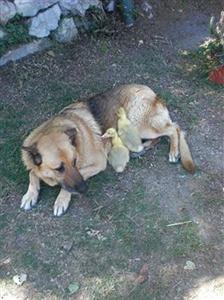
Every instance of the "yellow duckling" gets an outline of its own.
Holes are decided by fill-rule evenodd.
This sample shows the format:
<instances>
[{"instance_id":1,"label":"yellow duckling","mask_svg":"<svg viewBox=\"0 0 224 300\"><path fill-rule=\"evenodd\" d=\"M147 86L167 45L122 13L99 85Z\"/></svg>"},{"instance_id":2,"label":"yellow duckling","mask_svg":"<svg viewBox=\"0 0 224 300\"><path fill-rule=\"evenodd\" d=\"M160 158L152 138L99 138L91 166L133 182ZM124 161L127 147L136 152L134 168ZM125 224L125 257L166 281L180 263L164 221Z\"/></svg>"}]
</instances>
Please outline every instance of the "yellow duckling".
<instances>
[{"instance_id":1,"label":"yellow duckling","mask_svg":"<svg viewBox=\"0 0 224 300\"><path fill-rule=\"evenodd\" d=\"M118 134L120 137L123 143L130 151L135 152L140 152L142 151L144 147L143 147L141 139L138 131L126 116L126 113L123 107L120 107L118 110L117 114L118 118Z\"/></svg>"},{"instance_id":2,"label":"yellow duckling","mask_svg":"<svg viewBox=\"0 0 224 300\"><path fill-rule=\"evenodd\" d=\"M117 133L117 131L113 128L109 128L104 134L102 137L103 138L112 138L111 142L112 144L111 150L110 151L108 155L108 160L110 164L114 169L115 171L119 173L123 172L126 166L129 161L129 151L123 144L120 138Z\"/></svg>"}]
</instances>

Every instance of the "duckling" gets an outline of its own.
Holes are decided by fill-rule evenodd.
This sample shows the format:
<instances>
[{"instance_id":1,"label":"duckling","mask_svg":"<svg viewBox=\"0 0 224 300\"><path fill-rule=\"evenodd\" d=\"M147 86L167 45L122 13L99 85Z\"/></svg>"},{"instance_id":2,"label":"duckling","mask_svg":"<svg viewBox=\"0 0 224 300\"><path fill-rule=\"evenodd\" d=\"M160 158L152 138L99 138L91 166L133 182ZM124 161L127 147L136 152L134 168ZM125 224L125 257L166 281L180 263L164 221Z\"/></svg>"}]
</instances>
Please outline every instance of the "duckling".
<instances>
[{"instance_id":1,"label":"duckling","mask_svg":"<svg viewBox=\"0 0 224 300\"><path fill-rule=\"evenodd\" d=\"M117 133L117 131L113 128L109 128L102 136L102 138L112 138L111 142L112 144L111 150L110 151L108 155L108 160L110 164L114 169L115 171L119 173L123 172L126 166L129 161L129 150L125 147Z\"/></svg>"},{"instance_id":2,"label":"duckling","mask_svg":"<svg viewBox=\"0 0 224 300\"><path fill-rule=\"evenodd\" d=\"M118 118L118 134L120 137L123 143L130 151L135 152L141 152L143 149L144 148L142 144L140 136L137 129L134 126L128 118L127 119L126 113L123 107L120 107L118 110L117 114Z\"/></svg>"}]
</instances>

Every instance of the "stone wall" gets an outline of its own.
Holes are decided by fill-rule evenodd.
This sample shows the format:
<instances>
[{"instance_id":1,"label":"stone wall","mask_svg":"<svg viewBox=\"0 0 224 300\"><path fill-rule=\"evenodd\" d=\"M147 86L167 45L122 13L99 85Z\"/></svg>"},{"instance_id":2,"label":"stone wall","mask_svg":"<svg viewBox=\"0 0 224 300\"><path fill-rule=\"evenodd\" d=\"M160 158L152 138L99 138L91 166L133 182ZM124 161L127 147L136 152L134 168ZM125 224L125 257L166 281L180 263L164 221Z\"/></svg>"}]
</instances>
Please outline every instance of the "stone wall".
<instances>
[{"instance_id":1,"label":"stone wall","mask_svg":"<svg viewBox=\"0 0 224 300\"><path fill-rule=\"evenodd\" d=\"M30 37L43 38L49 36L53 32L56 40L60 42L69 42L77 36L78 32L74 16L84 17L87 10L92 7L95 7L102 10L102 4L101 0L0 0L0 26L4 25L12 19L16 14L27 19ZM0 27L0 33L4 35L3 31Z\"/></svg>"}]
</instances>

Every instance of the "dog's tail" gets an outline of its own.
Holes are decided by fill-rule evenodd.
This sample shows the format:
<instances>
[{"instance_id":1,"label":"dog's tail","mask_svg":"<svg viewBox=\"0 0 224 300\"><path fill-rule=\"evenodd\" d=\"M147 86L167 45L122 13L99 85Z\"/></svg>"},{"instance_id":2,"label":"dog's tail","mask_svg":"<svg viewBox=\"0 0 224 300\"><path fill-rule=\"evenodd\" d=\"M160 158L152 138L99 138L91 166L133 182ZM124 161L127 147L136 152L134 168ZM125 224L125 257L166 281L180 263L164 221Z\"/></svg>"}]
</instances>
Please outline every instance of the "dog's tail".
<instances>
[{"instance_id":1,"label":"dog's tail","mask_svg":"<svg viewBox=\"0 0 224 300\"><path fill-rule=\"evenodd\" d=\"M181 162L184 168L189 172L193 174L194 173L195 173L196 168L192 158L191 153L189 147L185 138L185 133L181 130L178 128L177 128L179 139L179 148L180 152Z\"/></svg>"}]
</instances>

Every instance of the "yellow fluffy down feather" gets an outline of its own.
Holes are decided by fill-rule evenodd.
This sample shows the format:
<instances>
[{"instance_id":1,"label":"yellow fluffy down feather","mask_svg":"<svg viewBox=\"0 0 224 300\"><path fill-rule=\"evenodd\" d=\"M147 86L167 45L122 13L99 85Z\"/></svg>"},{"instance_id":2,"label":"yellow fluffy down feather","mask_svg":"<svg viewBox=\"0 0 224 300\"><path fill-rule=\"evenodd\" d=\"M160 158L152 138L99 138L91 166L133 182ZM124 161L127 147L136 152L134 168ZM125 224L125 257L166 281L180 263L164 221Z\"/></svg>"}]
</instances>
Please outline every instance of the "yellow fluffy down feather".
<instances>
[{"instance_id":1,"label":"yellow fluffy down feather","mask_svg":"<svg viewBox=\"0 0 224 300\"><path fill-rule=\"evenodd\" d=\"M123 107L120 107L117 113L118 119L118 124L117 122L118 130L118 134L121 139L123 143L130 151L135 152L141 152L143 149L143 147L141 139L138 131L126 116L126 113Z\"/></svg>"},{"instance_id":2,"label":"yellow fluffy down feather","mask_svg":"<svg viewBox=\"0 0 224 300\"><path fill-rule=\"evenodd\" d=\"M111 139L112 146L110 151L108 155L108 161L115 171L119 173L123 172L126 166L129 161L129 150L125 147L117 133L115 129L113 128L109 128L102 137L103 138L111 138L112 140Z\"/></svg>"}]
</instances>

